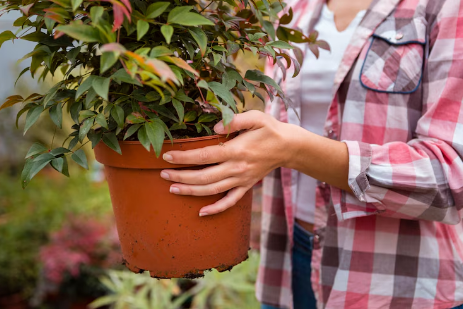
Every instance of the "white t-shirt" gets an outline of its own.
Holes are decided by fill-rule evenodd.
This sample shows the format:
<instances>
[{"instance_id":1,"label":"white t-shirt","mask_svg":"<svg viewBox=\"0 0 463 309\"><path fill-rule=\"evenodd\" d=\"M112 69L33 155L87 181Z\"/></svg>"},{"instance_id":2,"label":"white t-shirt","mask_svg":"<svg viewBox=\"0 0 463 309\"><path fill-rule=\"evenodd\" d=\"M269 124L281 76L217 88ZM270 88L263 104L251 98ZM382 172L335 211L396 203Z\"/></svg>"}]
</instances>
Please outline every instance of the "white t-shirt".
<instances>
[{"instance_id":1,"label":"white t-shirt","mask_svg":"<svg viewBox=\"0 0 463 309\"><path fill-rule=\"evenodd\" d=\"M314 28L319 32L319 39L327 41L331 48L331 52L321 49L318 60L309 50L306 53L303 65L300 72L301 76L301 126L310 131L317 134L322 135L329 105L332 99L332 89L334 82L334 76L341 62L342 58L355 29L363 18L365 11L359 12L349 26L344 30L340 32L336 28L334 20L334 16L325 3L320 17ZM298 178L296 198L296 208L295 217L310 223L314 223L316 180L300 172Z\"/></svg>"}]
</instances>

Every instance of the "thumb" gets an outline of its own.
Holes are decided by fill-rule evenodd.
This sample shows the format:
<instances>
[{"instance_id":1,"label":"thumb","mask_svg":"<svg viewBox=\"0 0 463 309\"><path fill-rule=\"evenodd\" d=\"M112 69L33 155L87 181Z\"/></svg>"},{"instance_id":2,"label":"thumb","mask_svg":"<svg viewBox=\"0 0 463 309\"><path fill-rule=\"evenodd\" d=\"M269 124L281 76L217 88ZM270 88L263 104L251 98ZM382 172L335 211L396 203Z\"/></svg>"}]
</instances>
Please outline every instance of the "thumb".
<instances>
[{"instance_id":1,"label":"thumb","mask_svg":"<svg viewBox=\"0 0 463 309\"><path fill-rule=\"evenodd\" d=\"M235 114L230 124L224 127L223 120L217 123L214 127L214 131L219 134L227 134L242 130L256 129L262 127L263 119L265 116L265 114L259 111L251 110L253 111L249 111L239 114Z\"/></svg>"}]
</instances>

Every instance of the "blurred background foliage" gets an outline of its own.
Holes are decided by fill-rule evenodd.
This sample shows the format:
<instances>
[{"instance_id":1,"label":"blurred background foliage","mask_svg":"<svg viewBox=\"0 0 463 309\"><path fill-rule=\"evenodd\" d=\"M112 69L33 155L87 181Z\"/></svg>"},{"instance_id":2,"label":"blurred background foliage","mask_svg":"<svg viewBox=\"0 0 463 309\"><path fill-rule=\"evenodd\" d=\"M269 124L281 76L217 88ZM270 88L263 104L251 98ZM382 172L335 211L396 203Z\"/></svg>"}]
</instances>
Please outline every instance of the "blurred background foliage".
<instances>
[{"instance_id":1,"label":"blurred background foliage","mask_svg":"<svg viewBox=\"0 0 463 309\"><path fill-rule=\"evenodd\" d=\"M110 198L100 165L91 161L88 173L75 164L70 166L71 178L66 178L50 168L42 171L26 190L22 190L19 178L26 153L32 143L38 141L45 145L60 144L69 133L57 130L48 117L44 117L23 137L21 122L18 130L15 126L17 107L0 111L0 309L42 308L74 309L92 307L135 309L178 308L260 308L253 294L258 265L258 249L260 218L260 186L254 190L254 208L250 257L247 261L224 273L208 272L204 278L195 280L155 280L145 275L137 275L129 272L122 267L111 207ZM15 62L29 51L34 44L24 41L5 42L0 50L0 103L9 95L19 94L25 97L34 92L43 93L52 83L51 79L39 84L26 74L14 85L19 72L30 64L26 61L19 64ZM264 61L250 54L240 54L236 61L237 65L243 69L263 69ZM0 31L15 30L11 25L18 16L7 14L0 19ZM260 101L247 96L245 110L265 108ZM84 149L90 159L94 153L89 146Z\"/></svg>"}]
</instances>

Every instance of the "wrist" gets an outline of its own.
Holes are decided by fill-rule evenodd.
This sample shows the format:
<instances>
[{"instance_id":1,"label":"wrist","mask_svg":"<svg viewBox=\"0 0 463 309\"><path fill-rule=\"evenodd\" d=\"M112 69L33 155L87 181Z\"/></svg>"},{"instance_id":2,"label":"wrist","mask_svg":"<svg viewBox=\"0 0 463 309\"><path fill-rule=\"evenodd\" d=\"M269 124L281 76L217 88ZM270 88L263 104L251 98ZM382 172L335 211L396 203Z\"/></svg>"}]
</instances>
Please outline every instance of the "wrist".
<instances>
[{"instance_id":1,"label":"wrist","mask_svg":"<svg viewBox=\"0 0 463 309\"><path fill-rule=\"evenodd\" d=\"M293 169L297 169L297 162L303 157L308 155L307 150L311 142L313 133L299 126L291 124L286 123L282 123L283 127L280 131L281 133L280 143L282 151L280 152L284 155L281 156L282 159L280 165L282 167Z\"/></svg>"}]
</instances>

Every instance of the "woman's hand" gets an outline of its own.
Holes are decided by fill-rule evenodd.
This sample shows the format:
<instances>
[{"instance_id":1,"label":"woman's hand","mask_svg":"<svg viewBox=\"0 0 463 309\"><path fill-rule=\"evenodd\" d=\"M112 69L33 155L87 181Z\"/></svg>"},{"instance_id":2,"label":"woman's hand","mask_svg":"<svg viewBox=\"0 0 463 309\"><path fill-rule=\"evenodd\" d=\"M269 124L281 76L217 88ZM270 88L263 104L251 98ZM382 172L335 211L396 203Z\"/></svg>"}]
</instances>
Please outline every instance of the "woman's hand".
<instances>
[{"instance_id":1,"label":"woman's hand","mask_svg":"<svg viewBox=\"0 0 463 309\"><path fill-rule=\"evenodd\" d=\"M235 205L252 186L274 169L285 165L290 156L288 149L288 136L292 134L291 130L293 126L278 121L270 116L258 111L251 111L235 115L230 125L224 128L221 121L213 128L217 134L225 134L237 131L242 131L239 136L221 145L211 146L194 150L184 151L171 151L164 154L163 159L173 164L196 164L201 165L219 163L200 170L182 170L166 169L161 172L161 177L174 183L170 188L170 193L184 195L207 196L229 191L225 197L213 204L202 208L199 214L201 216L217 214Z\"/></svg>"}]
</instances>

